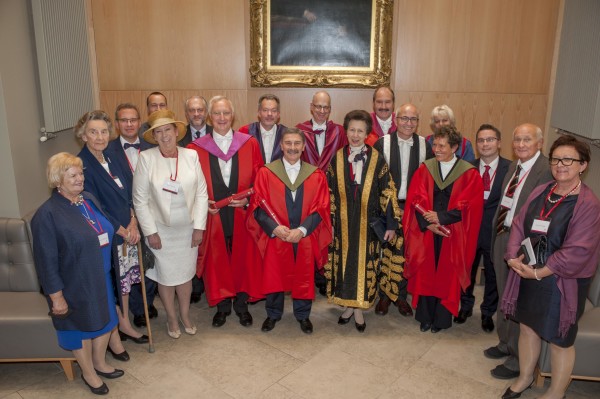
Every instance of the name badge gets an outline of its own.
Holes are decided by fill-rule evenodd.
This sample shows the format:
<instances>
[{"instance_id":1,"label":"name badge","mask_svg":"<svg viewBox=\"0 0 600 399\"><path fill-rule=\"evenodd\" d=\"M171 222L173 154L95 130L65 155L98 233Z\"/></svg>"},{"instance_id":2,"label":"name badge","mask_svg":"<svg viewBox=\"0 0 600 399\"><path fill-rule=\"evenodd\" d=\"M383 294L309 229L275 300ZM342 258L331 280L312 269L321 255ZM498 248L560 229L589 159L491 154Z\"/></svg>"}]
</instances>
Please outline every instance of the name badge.
<instances>
[{"instance_id":1,"label":"name badge","mask_svg":"<svg viewBox=\"0 0 600 399\"><path fill-rule=\"evenodd\" d=\"M113 178L115 183L117 184L119 188L123 189L124 187L119 178L117 177L115 177Z\"/></svg>"},{"instance_id":2,"label":"name badge","mask_svg":"<svg viewBox=\"0 0 600 399\"><path fill-rule=\"evenodd\" d=\"M490 192L491 191L484 191L484 200L487 200L489 198Z\"/></svg>"},{"instance_id":3,"label":"name badge","mask_svg":"<svg viewBox=\"0 0 600 399\"><path fill-rule=\"evenodd\" d=\"M513 202L514 199L510 197L507 196L503 196L503 198L501 202L501 206L509 209L512 208Z\"/></svg>"},{"instance_id":4,"label":"name badge","mask_svg":"<svg viewBox=\"0 0 600 399\"><path fill-rule=\"evenodd\" d=\"M99 243L101 247L107 246L109 244L109 240L108 233L107 234L106 232L99 235L98 236Z\"/></svg>"},{"instance_id":5,"label":"name badge","mask_svg":"<svg viewBox=\"0 0 600 399\"><path fill-rule=\"evenodd\" d=\"M173 194L178 194L180 187L180 183L176 181L173 181L169 179L170 180L166 180L164 184L162 189Z\"/></svg>"},{"instance_id":6,"label":"name badge","mask_svg":"<svg viewBox=\"0 0 600 399\"><path fill-rule=\"evenodd\" d=\"M543 234L547 234L551 220L549 219L545 220L535 219L534 220L532 224L531 231L536 233Z\"/></svg>"}]
</instances>

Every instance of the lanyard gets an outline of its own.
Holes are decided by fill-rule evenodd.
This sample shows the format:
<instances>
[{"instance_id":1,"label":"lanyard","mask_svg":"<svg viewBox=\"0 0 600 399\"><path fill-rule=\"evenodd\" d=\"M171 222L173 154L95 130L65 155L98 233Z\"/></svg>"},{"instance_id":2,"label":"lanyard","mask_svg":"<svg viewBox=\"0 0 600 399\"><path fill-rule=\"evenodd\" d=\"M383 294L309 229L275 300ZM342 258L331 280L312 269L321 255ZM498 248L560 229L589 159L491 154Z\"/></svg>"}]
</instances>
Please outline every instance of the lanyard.
<instances>
[{"instance_id":1,"label":"lanyard","mask_svg":"<svg viewBox=\"0 0 600 399\"><path fill-rule=\"evenodd\" d=\"M135 172L135 171L129 159L129 155L128 157L126 152L125 150L126 156L126 158L130 169L132 173ZM141 150L139 149L138 149L137 151L138 153L138 158Z\"/></svg>"},{"instance_id":2,"label":"lanyard","mask_svg":"<svg viewBox=\"0 0 600 399\"><path fill-rule=\"evenodd\" d=\"M565 195L562 196L546 214L544 215L544 210L543 206L540 212L540 219L542 220L546 220L550 214L554 211L555 207L556 209L564 199L569 196L576 190L577 190L581 183L580 181L576 186ZM549 202L549 200L551 196L554 192L556 188L557 185L554 185L548 194L546 198L546 202Z\"/></svg>"},{"instance_id":3,"label":"lanyard","mask_svg":"<svg viewBox=\"0 0 600 399\"><path fill-rule=\"evenodd\" d=\"M176 155L176 171L175 176L174 178L171 172L170 176L170 180L172 181L176 181L177 180L178 172L178 149L175 150L177 150ZM168 158L163 154L161 150L160 149L161 154L164 158Z\"/></svg>"},{"instance_id":4,"label":"lanyard","mask_svg":"<svg viewBox=\"0 0 600 399\"><path fill-rule=\"evenodd\" d=\"M93 210L85 200L83 204L84 206L83 210L85 211L85 214L82 213L87 222L94 230L99 235L103 233L104 231L102 225L100 221ZM95 221L91 218L89 213L91 213ZM97 222L99 229L95 226Z\"/></svg>"}]
</instances>

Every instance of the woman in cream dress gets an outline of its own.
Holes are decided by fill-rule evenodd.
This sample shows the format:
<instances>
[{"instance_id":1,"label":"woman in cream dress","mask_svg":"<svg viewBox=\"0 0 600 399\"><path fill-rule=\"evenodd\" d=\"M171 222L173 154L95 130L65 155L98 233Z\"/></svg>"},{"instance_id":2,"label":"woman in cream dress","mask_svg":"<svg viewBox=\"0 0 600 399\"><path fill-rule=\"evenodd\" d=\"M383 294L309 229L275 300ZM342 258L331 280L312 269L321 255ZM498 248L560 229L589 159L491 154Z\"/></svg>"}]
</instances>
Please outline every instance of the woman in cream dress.
<instances>
[{"instance_id":1,"label":"woman in cream dress","mask_svg":"<svg viewBox=\"0 0 600 399\"><path fill-rule=\"evenodd\" d=\"M205 181L196 152L176 146L185 133L185 123L175 120L172 111L160 110L151 114L148 121L150 128L144 134L144 140L159 146L140 153L140 156L133 179L133 201L140 225L148 243L156 259L154 268L147 271L146 275L158 283L158 290L168 318L167 331L172 338L178 338L181 334L175 306L175 294L178 298L179 316L186 332L191 335L196 334L196 329L189 317L190 299L192 288L192 279L196 271L196 265L198 246L201 242L205 228L208 205L208 200Z\"/></svg>"}]
</instances>

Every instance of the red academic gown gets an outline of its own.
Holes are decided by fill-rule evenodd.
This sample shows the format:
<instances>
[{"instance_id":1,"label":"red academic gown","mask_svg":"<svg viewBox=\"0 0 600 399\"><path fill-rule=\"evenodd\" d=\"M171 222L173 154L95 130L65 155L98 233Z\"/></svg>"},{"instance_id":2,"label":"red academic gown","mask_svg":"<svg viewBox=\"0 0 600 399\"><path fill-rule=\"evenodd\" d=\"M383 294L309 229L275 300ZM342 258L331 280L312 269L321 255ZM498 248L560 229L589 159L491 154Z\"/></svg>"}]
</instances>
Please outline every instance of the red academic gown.
<instances>
[{"instance_id":1,"label":"red academic gown","mask_svg":"<svg viewBox=\"0 0 600 399\"><path fill-rule=\"evenodd\" d=\"M457 209L461 211L461 221L446 226L452 231L450 237L443 239L437 270L435 264L433 233L429 230L421 231L412 205L418 203L428 210L433 209L434 181L426 165L422 164L413 176L408 192L403 221L405 252L404 276L408 281L408 290L412 295L412 304L416 309L420 296L433 296L441 299L441 303L447 310L457 317L460 303L461 289L466 290L470 283L470 273L477 245L483 209L483 185L478 170L474 168L469 169L454 181L447 210ZM435 163L438 168L437 162L433 159L425 162Z\"/></svg>"},{"instance_id":2,"label":"red academic gown","mask_svg":"<svg viewBox=\"0 0 600 399\"><path fill-rule=\"evenodd\" d=\"M324 173L317 168L303 183L304 187L303 193L301 221L314 212L318 212L322 220L317 227L309 236L302 238L298 244L297 253L295 259L292 244L276 238L268 237L253 216L254 212L259 206L258 200L263 197L271 207L279 220L284 225L289 226L289 220L285 200L285 184L271 171L265 167L259 170L254 184L255 194L249 209L250 215L247 220L248 229L258 244L260 252L263 257L263 273L262 290L263 294L291 291L292 299L314 299L314 268L315 262L321 269L328 259L323 255L332 239L332 230L330 218L330 200L326 178Z\"/></svg>"},{"instance_id":3,"label":"red academic gown","mask_svg":"<svg viewBox=\"0 0 600 399\"><path fill-rule=\"evenodd\" d=\"M309 120L298 124L296 127L304 132L306 140L306 146L301 159L304 161L316 166L324 172L326 172L332 158L338 150L342 148L348 143L346 134L343 126L336 124L332 121L327 121L325 135L326 135L324 148L320 156L316 147L315 134L313 130L312 120Z\"/></svg>"},{"instance_id":4,"label":"red academic gown","mask_svg":"<svg viewBox=\"0 0 600 399\"><path fill-rule=\"evenodd\" d=\"M208 213L206 229L203 240L200 244L197 265L197 275L203 278L209 306L215 306L224 299L234 297L240 292L248 293L250 302L256 301L264 297L261 292L261 259L255 242L249 237L246 222L247 211L242 208L235 208L232 252L228 255L220 214L212 215ZM238 161L238 170L232 170L231 174L238 173L238 188L231 187L232 194L252 188L258 170L262 165L262 158L257 141L253 137L235 131L232 146L237 142L244 142L237 151ZM205 147L212 144L217 147L210 134L196 140L187 147L196 151L206 180L209 200L215 200L210 164L210 153Z\"/></svg>"}]
</instances>

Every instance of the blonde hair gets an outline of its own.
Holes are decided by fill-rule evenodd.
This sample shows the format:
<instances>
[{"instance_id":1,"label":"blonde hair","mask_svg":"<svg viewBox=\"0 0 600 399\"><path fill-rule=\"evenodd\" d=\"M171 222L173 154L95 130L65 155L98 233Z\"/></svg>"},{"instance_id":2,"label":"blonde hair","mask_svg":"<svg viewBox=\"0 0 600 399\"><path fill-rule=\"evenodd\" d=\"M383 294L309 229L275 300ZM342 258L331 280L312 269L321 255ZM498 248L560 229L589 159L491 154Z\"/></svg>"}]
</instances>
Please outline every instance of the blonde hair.
<instances>
[{"instance_id":1,"label":"blonde hair","mask_svg":"<svg viewBox=\"0 0 600 399\"><path fill-rule=\"evenodd\" d=\"M58 187L63 181L64 175L67 170L73 167L77 167L83 169L83 163L80 158L66 152L61 152L52 156L48 161L46 171L48 185L52 188Z\"/></svg>"}]
</instances>

